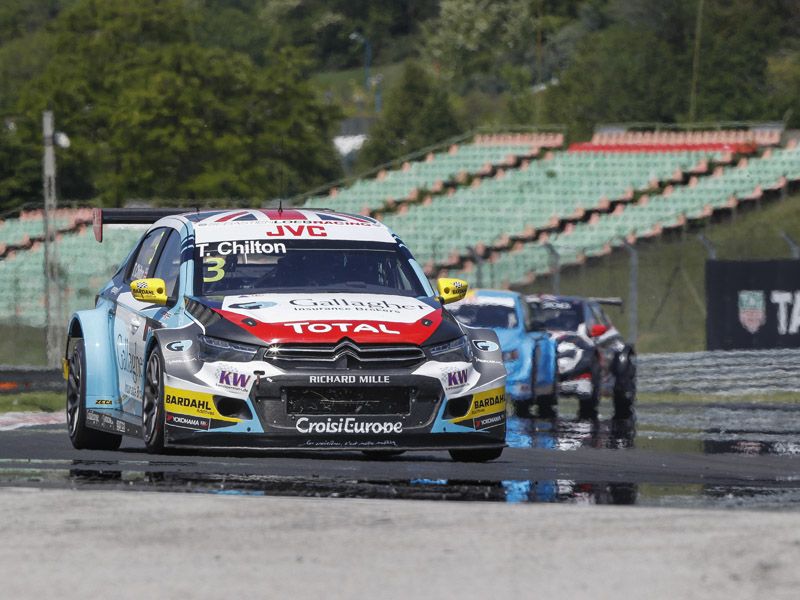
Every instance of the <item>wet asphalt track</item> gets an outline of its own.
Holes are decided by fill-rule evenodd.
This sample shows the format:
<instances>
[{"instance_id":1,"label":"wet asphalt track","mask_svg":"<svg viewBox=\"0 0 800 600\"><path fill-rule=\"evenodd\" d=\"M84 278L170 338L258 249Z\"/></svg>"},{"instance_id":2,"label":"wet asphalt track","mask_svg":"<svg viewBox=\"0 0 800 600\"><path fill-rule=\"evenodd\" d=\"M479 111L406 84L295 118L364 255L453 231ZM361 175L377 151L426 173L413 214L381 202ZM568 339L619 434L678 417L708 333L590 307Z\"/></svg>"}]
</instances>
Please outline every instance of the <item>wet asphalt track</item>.
<instances>
[{"instance_id":1,"label":"wet asphalt track","mask_svg":"<svg viewBox=\"0 0 800 600\"><path fill-rule=\"evenodd\" d=\"M800 409L794 405L754 406L726 402L715 405L658 404L640 407L636 422L616 422L606 418L594 423L565 417L554 420L510 420L507 448L500 460L485 464L454 463L445 452L410 453L387 460L370 460L356 452L332 452L324 454L245 452L182 452L155 456L146 454L142 445L129 437L118 452L75 451L70 445L63 426L41 426L0 433L0 486L179 491L233 494L503 501L508 502L574 502L578 503L765 508L800 508Z\"/></svg>"}]
</instances>

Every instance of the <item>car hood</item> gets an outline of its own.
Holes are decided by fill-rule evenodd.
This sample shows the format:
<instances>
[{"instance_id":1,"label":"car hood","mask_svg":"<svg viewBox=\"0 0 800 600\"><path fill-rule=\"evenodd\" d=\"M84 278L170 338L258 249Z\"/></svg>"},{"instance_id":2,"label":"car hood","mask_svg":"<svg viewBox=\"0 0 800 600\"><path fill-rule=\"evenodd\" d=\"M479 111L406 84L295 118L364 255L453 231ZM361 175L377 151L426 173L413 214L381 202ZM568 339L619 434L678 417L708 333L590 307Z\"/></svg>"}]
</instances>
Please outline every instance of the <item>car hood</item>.
<instances>
[{"instance_id":1,"label":"car hood","mask_svg":"<svg viewBox=\"0 0 800 600\"><path fill-rule=\"evenodd\" d=\"M422 344L428 342L445 341L461 335L461 329L436 300L395 295L350 293L271 293L215 297L196 297L190 301L212 310L216 318L207 318L206 330L209 335L251 343L257 340L269 343L336 343L346 338L359 343L387 343Z\"/></svg>"}]
</instances>

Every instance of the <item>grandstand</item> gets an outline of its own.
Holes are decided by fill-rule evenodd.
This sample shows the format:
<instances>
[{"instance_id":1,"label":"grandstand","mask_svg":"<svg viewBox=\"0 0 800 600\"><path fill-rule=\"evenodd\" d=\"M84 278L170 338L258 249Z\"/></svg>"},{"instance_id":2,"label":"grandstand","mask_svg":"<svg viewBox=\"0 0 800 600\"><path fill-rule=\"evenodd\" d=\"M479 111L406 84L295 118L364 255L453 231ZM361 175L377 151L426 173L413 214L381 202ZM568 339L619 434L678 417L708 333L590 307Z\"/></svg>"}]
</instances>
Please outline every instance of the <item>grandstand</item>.
<instances>
[{"instance_id":1,"label":"grandstand","mask_svg":"<svg viewBox=\"0 0 800 600\"><path fill-rule=\"evenodd\" d=\"M343 212L370 214L394 207L401 202L420 200L426 192L440 193L448 185L454 185L489 175L498 167L515 165L522 160L537 156L543 148L557 148L563 146L564 138L562 133L519 133L515 134L486 134L476 136L470 144L451 144L447 150L435 153L428 153L423 160L404 162L398 170L380 170L374 178L357 180L352 186L343 189L333 188L324 202L334 208Z\"/></svg>"},{"instance_id":2,"label":"grandstand","mask_svg":"<svg viewBox=\"0 0 800 600\"><path fill-rule=\"evenodd\" d=\"M30 248L37 242L44 239L44 218L43 209L22 211L18 218L0 219L0 258L16 250ZM64 233L75 230L91 221L91 209L60 209L55 211L53 229L60 233Z\"/></svg>"},{"instance_id":3,"label":"grandstand","mask_svg":"<svg viewBox=\"0 0 800 600\"><path fill-rule=\"evenodd\" d=\"M561 133L482 135L354 186L322 201L343 211L352 210L353 202L363 205L356 212L374 213L402 237L431 275L451 275L474 279L477 256L481 257L495 285L522 285L552 271L554 249L560 265L583 264L588 257L603 256L625 243L658 236L665 231L704 221L717 212L729 212L800 181L800 149L797 145L775 146L781 138L772 131L759 133L720 130L687 132L607 132L564 150ZM58 257L64 284L60 286L65 312L92 306L95 293L129 252L142 232L140 228L113 228L102 246L97 246L87 229L90 211L65 209L57 213ZM44 323L43 238L42 211L29 211L0 223L0 279L0 322L40 326ZM351 192L359 186L374 190L361 196ZM408 201L389 201L393 194Z\"/></svg>"},{"instance_id":4,"label":"grandstand","mask_svg":"<svg viewBox=\"0 0 800 600\"><path fill-rule=\"evenodd\" d=\"M685 185L667 185L661 193L653 195L644 194L635 202L624 205L620 204L608 213L596 213L584 222L567 225L563 230L552 235L544 235L532 244L518 244L508 252L496 252L488 259L495 281L507 285L531 283L537 275L548 274L551 269L550 255L544 244L549 242L558 254L560 265L581 263L588 257L605 255L626 242L634 243L639 239L660 235L664 230L681 227L687 222L707 219L717 212L734 210L739 204L758 201L767 193L786 189L788 185L800 182L800 147L792 143L786 149L767 149L760 157L742 158L736 166L718 167L707 177L691 177ZM474 264L468 261L466 268L449 274L468 277L473 272Z\"/></svg>"},{"instance_id":5,"label":"grandstand","mask_svg":"<svg viewBox=\"0 0 800 600\"><path fill-rule=\"evenodd\" d=\"M397 213L384 215L382 220L401 235L430 272L434 267L457 266L473 249L482 254L488 249L503 249L520 240L532 241L543 233L559 231L566 223L583 221L596 211L605 212L622 203L633 202L638 194L658 189L664 182L681 182L687 174L708 171L710 163L721 164L730 162L733 155L729 149L713 148L624 152L550 152L541 160L525 162L518 168L500 171L491 178L477 181L425 203L401 208ZM431 236L430 223L438 223L439 236Z\"/></svg>"},{"instance_id":6,"label":"grandstand","mask_svg":"<svg viewBox=\"0 0 800 600\"><path fill-rule=\"evenodd\" d=\"M106 237L102 247L97 244L89 228L84 223L70 233L57 235L59 273L63 281L58 287L62 295L63 319L76 310L92 307L98 290L111 276L141 235L141 228L128 228L114 227L114 231ZM36 241L27 248L10 253L4 260L0 260L0 279L4 283L0 288L0 323L28 325L38 327L45 325L44 298L45 292L43 243ZM84 211L61 211L65 223L72 223L74 218L84 220ZM19 224L11 222L10 230L16 231Z\"/></svg>"}]
</instances>

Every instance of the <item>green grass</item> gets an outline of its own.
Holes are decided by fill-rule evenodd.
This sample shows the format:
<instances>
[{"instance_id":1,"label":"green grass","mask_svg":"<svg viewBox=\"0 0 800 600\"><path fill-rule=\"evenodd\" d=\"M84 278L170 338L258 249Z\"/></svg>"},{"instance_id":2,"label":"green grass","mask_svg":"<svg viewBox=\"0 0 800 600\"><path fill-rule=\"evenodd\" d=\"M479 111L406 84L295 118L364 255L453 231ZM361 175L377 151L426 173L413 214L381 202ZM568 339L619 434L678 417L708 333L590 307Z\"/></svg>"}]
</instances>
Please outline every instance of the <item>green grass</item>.
<instances>
[{"instance_id":1,"label":"green grass","mask_svg":"<svg viewBox=\"0 0 800 600\"><path fill-rule=\"evenodd\" d=\"M45 329L19 325L0 325L0 364L7 365L42 365L46 363L46 336Z\"/></svg>"},{"instance_id":2,"label":"green grass","mask_svg":"<svg viewBox=\"0 0 800 600\"><path fill-rule=\"evenodd\" d=\"M0 395L0 413L13 412L29 412L33 411L54 412L64 410L65 404L65 398L63 393L49 392L28 392L26 393L10 395Z\"/></svg>"},{"instance_id":3,"label":"green grass","mask_svg":"<svg viewBox=\"0 0 800 600\"><path fill-rule=\"evenodd\" d=\"M800 404L800 393L792 392L781 392L739 395L672 393L638 393L637 398L637 404L681 403L688 404L723 404L727 402L739 404Z\"/></svg>"},{"instance_id":4,"label":"green grass","mask_svg":"<svg viewBox=\"0 0 800 600\"><path fill-rule=\"evenodd\" d=\"M704 269L707 254L696 234L701 231L716 245L718 259L766 259L791 258L789 247L780 236L780 231L784 231L800 242L800 195L795 195L783 201L773 201L748 211L706 226L702 229L639 244L639 305L637 349L640 353L692 351L705 350L705 292ZM620 296L628 302L629 259L625 251L621 250L583 266L566 269L561 274L561 294L605 296ZM607 311L617 327L627 336L629 331L629 313L610 306ZM552 282L544 278L525 288L525 292L551 292Z\"/></svg>"}]
</instances>

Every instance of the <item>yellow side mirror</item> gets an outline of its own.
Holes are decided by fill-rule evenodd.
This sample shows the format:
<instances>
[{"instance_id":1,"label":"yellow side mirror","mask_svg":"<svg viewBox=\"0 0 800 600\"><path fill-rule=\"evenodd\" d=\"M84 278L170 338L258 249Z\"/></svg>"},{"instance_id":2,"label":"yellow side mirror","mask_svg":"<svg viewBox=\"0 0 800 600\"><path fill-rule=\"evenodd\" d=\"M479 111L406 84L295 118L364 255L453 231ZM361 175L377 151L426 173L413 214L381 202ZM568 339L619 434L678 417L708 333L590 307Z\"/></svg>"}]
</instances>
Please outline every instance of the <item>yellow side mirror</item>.
<instances>
[{"instance_id":1,"label":"yellow side mirror","mask_svg":"<svg viewBox=\"0 0 800 600\"><path fill-rule=\"evenodd\" d=\"M166 293L166 285L163 279L157 278L151 278L147 279L139 279L132 281L130 285L132 294L135 299L142 302L159 305L165 305L168 300Z\"/></svg>"},{"instance_id":2,"label":"yellow side mirror","mask_svg":"<svg viewBox=\"0 0 800 600\"><path fill-rule=\"evenodd\" d=\"M439 278L437 281L437 287L440 301L444 304L448 304L462 300L465 296L468 290L468 283L464 280L453 278Z\"/></svg>"}]
</instances>

